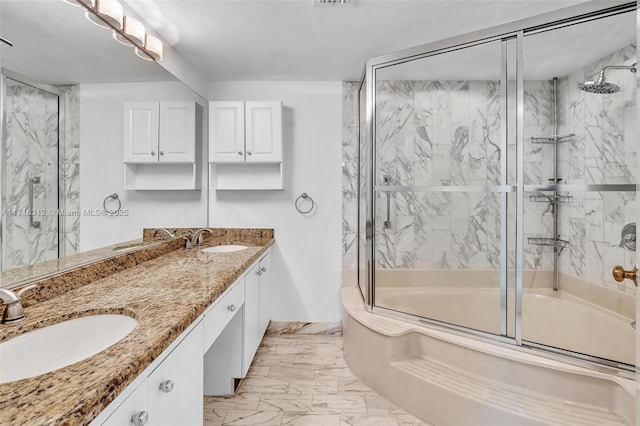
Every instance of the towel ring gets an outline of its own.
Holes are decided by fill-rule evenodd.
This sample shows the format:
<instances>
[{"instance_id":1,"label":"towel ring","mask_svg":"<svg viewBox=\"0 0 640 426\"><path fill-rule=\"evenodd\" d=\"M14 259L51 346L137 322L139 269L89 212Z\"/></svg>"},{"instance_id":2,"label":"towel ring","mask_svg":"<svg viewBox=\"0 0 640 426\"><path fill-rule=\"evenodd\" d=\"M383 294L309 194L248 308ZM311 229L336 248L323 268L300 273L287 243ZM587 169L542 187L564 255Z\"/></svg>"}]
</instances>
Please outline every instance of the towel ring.
<instances>
[{"instance_id":1,"label":"towel ring","mask_svg":"<svg viewBox=\"0 0 640 426\"><path fill-rule=\"evenodd\" d=\"M315 207L315 203L313 199L305 192L304 192L296 199L295 203L295 207L298 212L302 214L307 214L311 212L314 208ZM310 208L306 210L302 210L299 206L300 199L304 200L308 200L312 203L311 204Z\"/></svg>"},{"instance_id":2,"label":"towel ring","mask_svg":"<svg viewBox=\"0 0 640 426\"><path fill-rule=\"evenodd\" d=\"M103 207L106 212L110 215L114 215L117 211L121 210L122 205L118 193L114 193L110 195L109 195L104 199L103 203ZM113 210L109 210L106 205L109 200L113 200L117 201L118 205L118 208Z\"/></svg>"}]
</instances>

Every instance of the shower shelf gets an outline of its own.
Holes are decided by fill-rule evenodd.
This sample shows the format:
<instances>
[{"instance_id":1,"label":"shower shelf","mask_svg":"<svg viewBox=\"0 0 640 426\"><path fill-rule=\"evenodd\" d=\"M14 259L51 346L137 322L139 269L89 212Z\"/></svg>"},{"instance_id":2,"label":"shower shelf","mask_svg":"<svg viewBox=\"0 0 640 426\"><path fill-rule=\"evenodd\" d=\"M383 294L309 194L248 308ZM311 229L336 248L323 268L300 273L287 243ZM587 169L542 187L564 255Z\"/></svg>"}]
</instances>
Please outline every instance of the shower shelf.
<instances>
[{"instance_id":1,"label":"shower shelf","mask_svg":"<svg viewBox=\"0 0 640 426\"><path fill-rule=\"evenodd\" d=\"M532 245L550 246L554 246L558 248L563 249L569 245L569 241L564 240L560 239L548 238L532 237L528 237L528 243Z\"/></svg>"},{"instance_id":2,"label":"shower shelf","mask_svg":"<svg viewBox=\"0 0 640 426\"><path fill-rule=\"evenodd\" d=\"M550 137L531 137L531 143L536 144L557 144L562 143L571 142L575 140L575 134L570 134L568 135L558 135Z\"/></svg>"},{"instance_id":3,"label":"shower shelf","mask_svg":"<svg viewBox=\"0 0 640 426\"><path fill-rule=\"evenodd\" d=\"M546 202L544 203L554 202L554 196L556 202L563 203L573 203L573 196L563 195L554 194L556 195L535 194L537 195L531 195L529 198L531 202Z\"/></svg>"}]
</instances>

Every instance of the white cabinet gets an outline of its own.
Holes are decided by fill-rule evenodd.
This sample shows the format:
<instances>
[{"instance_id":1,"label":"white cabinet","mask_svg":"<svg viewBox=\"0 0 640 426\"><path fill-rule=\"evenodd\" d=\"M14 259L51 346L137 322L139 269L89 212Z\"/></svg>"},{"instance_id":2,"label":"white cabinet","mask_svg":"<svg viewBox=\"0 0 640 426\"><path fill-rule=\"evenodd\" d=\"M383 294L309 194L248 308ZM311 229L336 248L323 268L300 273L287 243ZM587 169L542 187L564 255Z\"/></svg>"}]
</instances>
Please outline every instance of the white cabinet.
<instances>
[{"instance_id":1,"label":"white cabinet","mask_svg":"<svg viewBox=\"0 0 640 426\"><path fill-rule=\"evenodd\" d=\"M282 162L282 107L280 102L246 102L245 106L246 128L245 141L246 161L254 163L277 162Z\"/></svg>"},{"instance_id":2,"label":"white cabinet","mask_svg":"<svg viewBox=\"0 0 640 426\"><path fill-rule=\"evenodd\" d=\"M245 280L245 302L244 335L243 371L242 378L246 375L257 350L261 342L270 320L269 301L270 296L271 258L271 253L269 250L263 258L250 269L246 275Z\"/></svg>"},{"instance_id":3,"label":"white cabinet","mask_svg":"<svg viewBox=\"0 0 640 426\"><path fill-rule=\"evenodd\" d=\"M211 101L209 107L210 137L209 141L210 187L219 190L250 190L283 189L283 156L282 103L278 101L244 102L217 102Z\"/></svg>"},{"instance_id":4,"label":"white cabinet","mask_svg":"<svg viewBox=\"0 0 640 426\"><path fill-rule=\"evenodd\" d=\"M245 121L244 102L210 102L210 107L209 111L210 119L210 139L209 162L234 163L243 163L245 160Z\"/></svg>"},{"instance_id":5,"label":"white cabinet","mask_svg":"<svg viewBox=\"0 0 640 426\"><path fill-rule=\"evenodd\" d=\"M202 396L203 380L202 350L203 328L201 324L187 336L148 377L148 410L151 417L148 425L159 426L192 425L196 426L203 425L203 400Z\"/></svg>"},{"instance_id":6,"label":"white cabinet","mask_svg":"<svg viewBox=\"0 0 640 426\"><path fill-rule=\"evenodd\" d=\"M124 142L123 159L125 163L145 164L150 163L195 163L195 131L196 121L195 102L142 102L140 103L125 103L124 110Z\"/></svg>"},{"instance_id":7,"label":"white cabinet","mask_svg":"<svg viewBox=\"0 0 640 426\"><path fill-rule=\"evenodd\" d=\"M123 159L124 165L124 190L187 190L200 189L200 168L196 160L196 153L201 145L202 133L197 127L200 108L195 102L131 102L124 105Z\"/></svg>"},{"instance_id":8,"label":"white cabinet","mask_svg":"<svg viewBox=\"0 0 640 426\"><path fill-rule=\"evenodd\" d=\"M203 379L202 348L203 328L200 322L180 341L172 345L172 349L142 381L117 407L101 425L106 426L122 426L136 424L151 426L172 426L176 425L189 426L199 426L203 424L203 401L202 397Z\"/></svg>"}]
</instances>

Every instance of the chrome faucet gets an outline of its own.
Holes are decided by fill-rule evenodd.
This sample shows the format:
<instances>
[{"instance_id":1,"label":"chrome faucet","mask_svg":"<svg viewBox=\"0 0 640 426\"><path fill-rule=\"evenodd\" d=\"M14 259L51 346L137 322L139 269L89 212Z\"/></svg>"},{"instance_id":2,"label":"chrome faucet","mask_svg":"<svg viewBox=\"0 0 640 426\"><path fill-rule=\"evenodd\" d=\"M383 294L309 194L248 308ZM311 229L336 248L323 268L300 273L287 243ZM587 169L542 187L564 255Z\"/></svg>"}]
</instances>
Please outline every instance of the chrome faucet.
<instances>
[{"instance_id":1,"label":"chrome faucet","mask_svg":"<svg viewBox=\"0 0 640 426\"><path fill-rule=\"evenodd\" d=\"M621 232L621 240L618 247L624 247L632 251L636 252L636 226L635 222L633 223L626 224L623 228Z\"/></svg>"},{"instance_id":2,"label":"chrome faucet","mask_svg":"<svg viewBox=\"0 0 640 426\"><path fill-rule=\"evenodd\" d=\"M211 235L212 235L212 231L211 230L206 228L201 228L203 229L199 229L193 233L192 239L191 244L192 242L192 246L198 245L202 245L203 243L203 235L206 231L207 232Z\"/></svg>"},{"instance_id":3,"label":"chrome faucet","mask_svg":"<svg viewBox=\"0 0 640 426\"><path fill-rule=\"evenodd\" d=\"M23 307L21 301L21 297L24 293L37 287L36 285L30 285L16 292L8 289L0 289L0 299L5 306L1 322L0 323L5 324L15 323L23 320L25 316Z\"/></svg>"},{"instance_id":4,"label":"chrome faucet","mask_svg":"<svg viewBox=\"0 0 640 426\"><path fill-rule=\"evenodd\" d=\"M175 234L164 228L157 228L159 229L155 229L153 233L153 237L155 237L160 233L164 233L171 238L175 238Z\"/></svg>"}]
</instances>

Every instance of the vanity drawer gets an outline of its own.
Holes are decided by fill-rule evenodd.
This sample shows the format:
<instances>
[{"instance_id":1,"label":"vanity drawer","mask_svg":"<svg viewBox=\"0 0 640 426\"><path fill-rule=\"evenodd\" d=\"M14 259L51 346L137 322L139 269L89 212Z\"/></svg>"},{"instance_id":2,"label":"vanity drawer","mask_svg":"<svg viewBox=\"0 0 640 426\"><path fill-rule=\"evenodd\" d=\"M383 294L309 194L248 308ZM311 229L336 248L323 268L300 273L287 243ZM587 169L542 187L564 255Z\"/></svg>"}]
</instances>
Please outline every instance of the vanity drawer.
<instances>
[{"instance_id":1,"label":"vanity drawer","mask_svg":"<svg viewBox=\"0 0 640 426\"><path fill-rule=\"evenodd\" d=\"M242 307L244 303L244 277L235 282L228 292L205 314L203 322L204 324L204 335L203 344L204 354L208 350L234 316Z\"/></svg>"}]
</instances>

